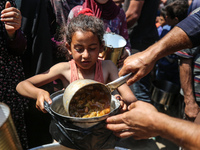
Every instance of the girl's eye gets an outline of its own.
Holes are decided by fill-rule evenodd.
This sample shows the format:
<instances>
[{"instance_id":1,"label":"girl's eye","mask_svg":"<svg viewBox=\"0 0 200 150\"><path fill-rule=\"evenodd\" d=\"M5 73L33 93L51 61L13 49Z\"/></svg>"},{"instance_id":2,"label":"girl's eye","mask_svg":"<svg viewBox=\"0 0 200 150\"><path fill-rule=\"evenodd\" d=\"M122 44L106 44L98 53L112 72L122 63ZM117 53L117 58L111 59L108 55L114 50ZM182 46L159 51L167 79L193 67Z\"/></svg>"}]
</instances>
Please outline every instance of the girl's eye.
<instances>
[{"instance_id":1,"label":"girl's eye","mask_svg":"<svg viewBox=\"0 0 200 150\"><path fill-rule=\"evenodd\" d=\"M92 51L96 50L96 48L91 48L88 50Z\"/></svg>"},{"instance_id":2,"label":"girl's eye","mask_svg":"<svg viewBox=\"0 0 200 150\"><path fill-rule=\"evenodd\" d=\"M76 48L74 49L78 52L82 52L84 50L81 48Z\"/></svg>"}]
</instances>

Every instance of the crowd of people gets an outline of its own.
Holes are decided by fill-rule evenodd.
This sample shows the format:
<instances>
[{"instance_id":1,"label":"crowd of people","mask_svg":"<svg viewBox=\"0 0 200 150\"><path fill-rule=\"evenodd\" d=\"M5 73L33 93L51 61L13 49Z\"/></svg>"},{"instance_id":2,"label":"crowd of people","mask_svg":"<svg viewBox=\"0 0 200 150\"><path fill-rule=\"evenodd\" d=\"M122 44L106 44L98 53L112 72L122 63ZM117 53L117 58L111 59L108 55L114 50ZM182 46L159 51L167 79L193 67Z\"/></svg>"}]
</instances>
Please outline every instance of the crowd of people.
<instances>
[{"instance_id":1,"label":"crowd of people","mask_svg":"<svg viewBox=\"0 0 200 150\"><path fill-rule=\"evenodd\" d=\"M158 136L165 138L186 149L200 149L199 131L200 126L193 122L198 119L200 101L199 70L199 64L200 8L200 0L101 0L64 0L60 1L56 0L2 0L0 3L1 8L0 35L1 40L0 61L1 66L0 75L0 101L5 103L10 107L13 120L23 149L31 148L45 144L52 143L53 139L49 131L49 126L51 117L44 108L44 101L51 103L50 95L56 91L65 89L72 82L79 79L91 79L105 84L116 79L120 76L132 72L133 76L124 84L117 88L115 92L116 98L120 100L121 108L120 114L110 117L106 119L106 128L113 131L114 135L118 137L123 138L132 136L135 139L145 139ZM174 118L158 111L152 102L150 88L154 77L155 79L166 80L178 84L181 88L184 99L185 107L184 115L187 121L182 118ZM116 65L110 60L103 60L101 53L104 49L103 35L106 33L113 33L122 36L126 41L126 45L123 52Z\"/></svg>"}]
</instances>

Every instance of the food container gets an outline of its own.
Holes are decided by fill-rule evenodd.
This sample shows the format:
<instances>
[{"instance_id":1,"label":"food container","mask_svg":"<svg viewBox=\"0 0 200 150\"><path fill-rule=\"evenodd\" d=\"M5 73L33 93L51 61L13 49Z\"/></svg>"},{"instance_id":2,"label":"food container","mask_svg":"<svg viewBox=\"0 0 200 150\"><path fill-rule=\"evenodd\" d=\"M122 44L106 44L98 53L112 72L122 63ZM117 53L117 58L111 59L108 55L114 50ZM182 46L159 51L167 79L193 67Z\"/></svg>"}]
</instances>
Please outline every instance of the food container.
<instances>
[{"instance_id":1,"label":"food container","mask_svg":"<svg viewBox=\"0 0 200 150\"><path fill-rule=\"evenodd\" d=\"M174 100L175 101L180 91L180 87L177 85L169 81L161 80L154 80L151 85L151 90L150 88L151 94L151 100L152 100L157 103L163 105L167 110L171 105Z\"/></svg>"},{"instance_id":2,"label":"food container","mask_svg":"<svg viewBox=\"0 0 200 150\"><path fill-rule=\"evenodd\" d=\"M51 114L52 118L52 120L50 126L50 132L53 138L61 144L69 148L76 149L86 150L101 149L105 149L114 148L117 137L115 137L111 131L105 128L105 121L107 117L114 115L118 113L120 108L120 102L113 96L112 95L111 106L111 111L110 113L100 117L88 118L80 118L67 116L63 104L63 95L64 91L63 90L53 93L50 97L52 100L52 104L50 105L46 102L44 102L45 110L46 108L47 112Z\"/></svg>"},{"instance_id":3,"label":"food container","mask_svg":"<svg viewBox=\"0 0 200 150\"><path fill-rule=\"evenodd\" d=\"M105 47L104 51L100 54L103 58L107 60L111 60L116 66L117 64L117 62L120 58L123 53L123 51L127 43L125 39L121 36L117 34L113 33L106 33L103 38L105 42Z\"/></svg>"},{"instance_id":4,"label":"food container","mask_svg":"<svg viewBox=\"0 0 200 150\"><path fill-rule=\"evenodd\" d=\"M0 103L0 149L3 150L22 150L22 147L17 134L16 129L13 122L10 112L10 108L4 103Z\"/></svg>"}]
</instances>

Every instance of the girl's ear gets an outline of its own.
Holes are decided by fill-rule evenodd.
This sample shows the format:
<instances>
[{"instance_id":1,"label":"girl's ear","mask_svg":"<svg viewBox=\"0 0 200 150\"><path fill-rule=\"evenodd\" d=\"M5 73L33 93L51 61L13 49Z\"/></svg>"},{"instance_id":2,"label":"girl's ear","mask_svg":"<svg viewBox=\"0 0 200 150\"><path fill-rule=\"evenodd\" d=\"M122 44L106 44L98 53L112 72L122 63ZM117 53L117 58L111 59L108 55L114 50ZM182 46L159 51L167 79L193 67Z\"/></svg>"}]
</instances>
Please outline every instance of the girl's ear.
<instances>
[{"instance_id":1,"label":"girl's ear","mask_svg":"<svg viewBox=\"0 0 200 150\"><path fill-rule=\"evenodd\" d=\"M71 51L71 47L68 43L67 41L65 44L65 45L70 55L72 54Z\"/></svg>"}]
</instances>

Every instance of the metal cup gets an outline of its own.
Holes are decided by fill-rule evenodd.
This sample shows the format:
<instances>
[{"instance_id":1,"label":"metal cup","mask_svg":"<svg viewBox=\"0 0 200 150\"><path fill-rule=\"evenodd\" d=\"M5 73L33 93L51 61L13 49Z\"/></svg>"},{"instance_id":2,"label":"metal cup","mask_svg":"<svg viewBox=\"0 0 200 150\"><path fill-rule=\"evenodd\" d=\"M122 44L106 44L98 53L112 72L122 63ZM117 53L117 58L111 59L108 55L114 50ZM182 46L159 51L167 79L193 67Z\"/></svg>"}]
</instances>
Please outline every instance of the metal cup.
<instances>
[{"instance_id":1,"label":"metal cup","mask_svg":"<svg viewBox=\"0 0 200 150\"><path fill-rule=\"evenodd\" d=\"M108 33L104 34L105 47L103 52L100 54L104 60L111 60L116 66L117 64L117 62L120 58L123 53L123 51L127 42L126 41L123 37L117 34L113 33Z\"/></svg>"}]
</instances>

